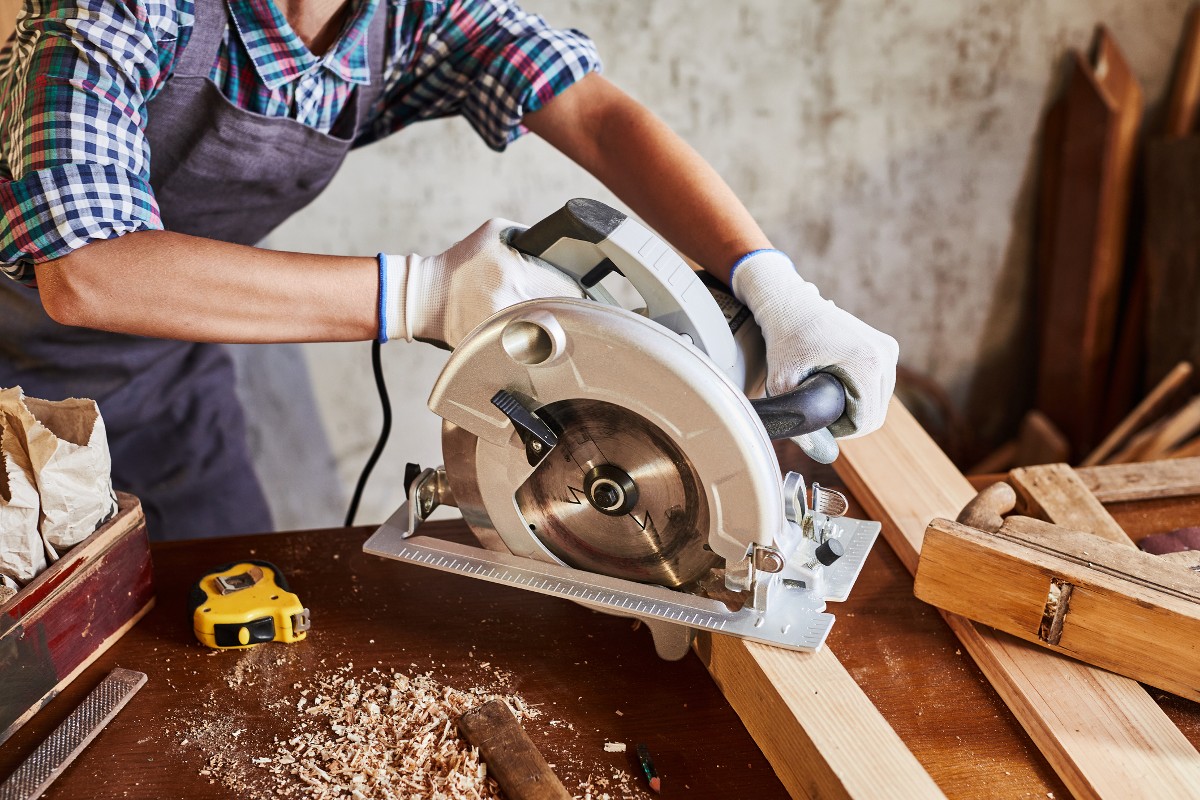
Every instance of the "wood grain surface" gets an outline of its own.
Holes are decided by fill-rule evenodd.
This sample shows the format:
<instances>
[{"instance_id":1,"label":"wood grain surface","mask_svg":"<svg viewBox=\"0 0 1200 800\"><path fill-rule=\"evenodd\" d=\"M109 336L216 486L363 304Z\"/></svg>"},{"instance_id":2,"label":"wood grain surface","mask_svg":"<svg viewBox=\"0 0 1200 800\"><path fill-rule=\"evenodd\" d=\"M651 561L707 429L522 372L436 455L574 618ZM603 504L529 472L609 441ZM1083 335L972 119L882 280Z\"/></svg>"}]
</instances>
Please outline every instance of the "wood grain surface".
<instances>
[{"instance_id":1,"label":"wood grain surface","mask_svg":"<svg viewBox=\"0 0 1200 800\"><path fill-rule=\"evenodd\" d=\"M544 713L525 728L573 794L590 774L640 774L633 745L645 741L663 778L664 797L781 799L788 794L697 658L671 663L657 659L646 630L632 631L630 621L589 611L568 602L370 557L360 551L368 530L320 531L160 545L153 548L159 603L145 619L0 750L0 775L7 774L114 665L145 671L151 681L46 795L50 798L95 797L237 798L254 796L254 789L235 791L200 773L215 754L228 760L221 775L240 770L253 787L257 771L250 758L270 756L272 739L291 734L294 717L280 699L296 702L296 683L306 687L319 673L352 664L356 673L376 668L430 673L445 684L462 688L496 684L495 672L511 676L508 686ZM912 580L891 550L881 543L873 552L848 602L831 607L840 617L830 637L831 650L946 794L954 798L1065 797L1065 789L935 611L912 597ZM211 654L192 638L186 607L187 588L207 567L250 555L277 563L313 614L313 629L306 642ZM605 753L602 745L613 740L628 743L627 753ZM462 534L461 525L446 523L440 532ZM865 749L853 754L867 761L873 754ZM794 770L807 768L798 751Z\"/></svg>"},{"instance_id":2,"label":"wood grain surface","mask_svg":"<svg viewBox=\"0 0 1200 800\"><path fill-rule=\"evenodd\" d=\"M945 619L1076 797L1193 797L1200 782L1200 758L1194 746L1138 683L1047 651L948 613ZM976 492L899 401L893 400L885 427L870 436L844 442L836 469L870 514L883 522L885 535L909 568L915 571L926 526L934 517L953 518Z\"/></svg>"}]
</instances>

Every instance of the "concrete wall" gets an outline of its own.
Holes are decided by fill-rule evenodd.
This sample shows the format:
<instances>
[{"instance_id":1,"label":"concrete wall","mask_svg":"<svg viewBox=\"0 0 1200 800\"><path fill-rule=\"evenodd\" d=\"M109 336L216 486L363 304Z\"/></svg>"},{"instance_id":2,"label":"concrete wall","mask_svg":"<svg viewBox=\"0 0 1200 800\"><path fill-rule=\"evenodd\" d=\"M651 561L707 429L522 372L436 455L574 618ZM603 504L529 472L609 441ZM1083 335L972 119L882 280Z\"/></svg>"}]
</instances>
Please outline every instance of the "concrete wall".
<instances>
[{"instance_id":1,"label":"concrete wall","mask_svg":"<svg viewBox=\"0 0 1200 800\"><path fill-rule=\"evenodd\" d=\"M903 364L934 377L982 430L996 429L1027 394L1030 226L1037 128L1067 47L1088 47L1094 23L1109 25L1154 102L1164 89L1186 5L1185 0L1020 2L730 0L726 2L527 0L554 24L581 28L598 41L610 77L655 110L719 169L772 237L830 297L900 340ZM573 195L612 196L542 142L528 136L502 155L490 153L462 122L444 121L417 126L354 156L321 200L278 231L277 247L343 253L438 251L491 215L533 222ZM444 357L428 346L386 346L384 356L400 427L366 498L362 520L378 520L396 507L404 460L439 462L437 421L423 404ZM309 345L306 355L342 482L350 483L373 443L379 422L366 345Z\"/></svg>"},{"instance_id":2,"label":"concrete wall","mask_svg":"<svg viewBox=\"0 0 1200 800\"><path fill-rule=\"evenodd\" d=\"M788 251L828 296L899 339L903 363L939 381L982 431L997 429L1028 394L1029 234L1037 125L1068 47L1087 47L1095 22L1110 26L1153 102L1165 85L1187 1L1023 0L965 3L948 0L608 0L525 0L554 24L581 28L598 41L610 77L655 110L706 156L729 181L779 247ZM547 145L529 136L501 156L490 152L461 121L422 124L352 156L327 193L273 236L275 248L335 253L438 252L491 215L532 222L575 195L615 199ZM301 359L289 348L239 355L261 465L281 527L332 525L342 519L344 498L376 436L379 419L366 344L306 346ZM423 404L445 355L425 345L393 344L384 349L398 431L367 495L359 520L378 521L398 505L404 461L439 462L438 422ZM303 361L313 376L318 413L304 395ZM6 34L18 2L0 0Z\"/></svg>"}]
</instances>

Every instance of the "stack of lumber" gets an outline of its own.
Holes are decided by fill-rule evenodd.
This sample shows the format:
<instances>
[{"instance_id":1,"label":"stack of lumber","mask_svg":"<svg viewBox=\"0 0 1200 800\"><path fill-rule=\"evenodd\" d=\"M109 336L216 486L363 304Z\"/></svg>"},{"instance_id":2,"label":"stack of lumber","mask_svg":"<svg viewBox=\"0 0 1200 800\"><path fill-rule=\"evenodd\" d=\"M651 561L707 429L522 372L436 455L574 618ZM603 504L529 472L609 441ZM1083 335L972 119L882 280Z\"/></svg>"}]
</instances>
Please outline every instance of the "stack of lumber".
<instances>
[{"instance_id":1,"label":"stack of lumber","mask_svg":"<svg viewBox=\"0 0 1200 800\"><path fill-rule=\"evenodd\" d=\"M1194 369L1191 363L1185 361L1177 364L1124 420L1080 463L1085 466L1139 462L1200 456L1200 394L1192 394Z\"/></svg>"},{"instance_id":2,"label":"stack of lumber","mask_svg":"<svg viewBox=\"0 0 1200 800\"><path fill-rule=\"evenodd\" d=\"M1200 400L1188 404L1192 372L1179 363L1200 364L1200 179L1200 5L1195 5L1185 18L1173 76L1158 120L1147 126L1152 132L1142 140L1143 92L1110 31L1099 26L1090 53L1069 52L1061 93L1048 110L1042 131L1036 247L1038 362L1035 404L1022 421L1017 436L970 471L992 473L1026 465L1061 462L1088 465L1200 454L1195 435L1200 419Z\"/></svg>"}]
</instances>

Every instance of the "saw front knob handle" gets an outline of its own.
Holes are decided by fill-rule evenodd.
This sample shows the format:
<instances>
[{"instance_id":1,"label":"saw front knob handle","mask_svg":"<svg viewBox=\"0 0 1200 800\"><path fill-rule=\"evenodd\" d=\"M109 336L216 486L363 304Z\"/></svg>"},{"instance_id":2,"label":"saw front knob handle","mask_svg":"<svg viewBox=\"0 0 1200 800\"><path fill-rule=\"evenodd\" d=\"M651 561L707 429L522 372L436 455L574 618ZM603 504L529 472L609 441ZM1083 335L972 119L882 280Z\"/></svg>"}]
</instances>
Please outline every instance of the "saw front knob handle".
<instances>
[{"instance_id":1,"label":"saw front knob handle","mask_svg":"<svg viewBox=\"0 0 1200 800\"><path fill-rule=\"evenodd\" d=\"M843 415L845 408L845 389L840 380L830 373L820 371L810 376L793 389L783 394L754 399L750 401L771 439L794 439L811 458L821 463L831 463L839 454L838 445L827 428Z\"/></svg>"}]
</instances>

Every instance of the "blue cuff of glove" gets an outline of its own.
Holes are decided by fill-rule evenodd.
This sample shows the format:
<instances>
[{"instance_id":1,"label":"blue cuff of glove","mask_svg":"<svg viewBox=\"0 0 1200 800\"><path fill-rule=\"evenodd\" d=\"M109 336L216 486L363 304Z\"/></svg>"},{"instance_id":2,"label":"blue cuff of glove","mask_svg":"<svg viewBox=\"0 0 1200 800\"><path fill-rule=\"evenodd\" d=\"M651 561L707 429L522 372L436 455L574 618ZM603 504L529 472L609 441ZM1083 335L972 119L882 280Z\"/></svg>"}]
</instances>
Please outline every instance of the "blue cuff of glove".
<instances>
[{"instance_id":1,"label":"blue cuff of glove","mask_svg":"<svg viewBox=\"0 0 1200 800\"><path fill-rule=\"evenodd\" d=\"M782 251L772 248L763 248L749 252L737 259L730 269L729 284L732 291L734 284L734 276L739 268L746 262L759 255L771 253L780 255L791 263L790 257ZM737 296L736 289L733 293ZM743 300L739 296L738 300Z\"/></svg>"},{"instance_id":2,"label":"blue cuff of glove","mask_svg":"<svg viewBox=\"0 0 1200 800\"><path fill-rule=\"evenodd\" d=\"M381 344L389 341L387 334L387 313L388 283L387 257L383 252L376 254L379 267L379 298L378 321L378 332L377 339Z\"/></svg>"}]
</instances>

